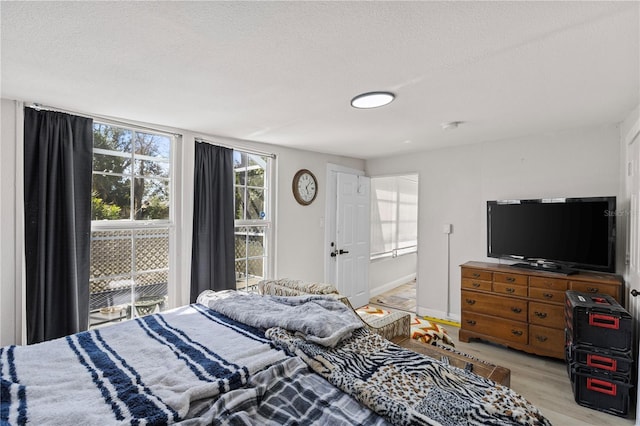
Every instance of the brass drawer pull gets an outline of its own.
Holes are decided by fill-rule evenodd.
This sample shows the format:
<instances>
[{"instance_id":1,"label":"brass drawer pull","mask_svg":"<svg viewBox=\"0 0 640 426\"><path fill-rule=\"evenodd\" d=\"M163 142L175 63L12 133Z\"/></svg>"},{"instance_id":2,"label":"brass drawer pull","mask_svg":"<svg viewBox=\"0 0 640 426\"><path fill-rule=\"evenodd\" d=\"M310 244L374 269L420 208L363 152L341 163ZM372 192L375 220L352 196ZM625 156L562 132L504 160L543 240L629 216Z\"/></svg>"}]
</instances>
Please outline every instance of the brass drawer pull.
<instances>
[{"instance_id":1,"label":"brass drawer pull","mask_svg":"<svg viewBox=\"0 0 640 426\"><path fill-rule=\"evenodd\" d=\"M535 314L537 317L542 319L547 317L547 313L543 312L540 312L536 311Z\"/></svg>"},{"instance_id":2,"label":"brass drawer pull","mask_svg":"<svg viewBox=\"0 0 640 426\"><path fill-rule=\"evenodd\" d=\"M466 323L472 326L476 325L476 321L474 320L466 320Z\"/></svg>"},{"instance_id":3,"label":"brass drawer pull","mask_svg":"<svg viewBox=\"0 0 640 426\"><path fill-rule=\"evenodd\" d=\"M475 278L479 278L480 276L480 274L475 272L471 274L473 275L472 276Z\"/></svg>"},{"instance_id":4,"label":"brass drawer pull","mask_svg":"<svg viewBox=\"0 0 640 426\"><path fill-rule=\"evenodd\" d=\"M543 293L543 297L547 298L548 299L549 299L553 298L553 294L551 293Z\"/></svg>"},{"instance_id":5,"label":"brass drawer pull","mask_svg":"<svg viewBox=\"0 0 640 426\"><path fill-rule=\"evenodd\" d=\"M470 305L474 305L476 302L476 300L472 299L465 299L466 303Z\"/></svg>"},{"instance_id":6,"label":"brass drawer pull","mask_svg":"<svg viewBox=\"0 0 640 426\"><path fill-rule=\"evenodd\" d=\"M506 280L507 282L512 283L516 281L517 280L513 277L507 277Z\"/></svg>"},{"instance_id":7,"label":"brass drawer pull","mask_svg":"<svg viewBox=\"0 0 640 426\"><path fill-rule=\"evenodd\" d=\"M515 289L513 288L507 288L504 290L508 293L514 293L515 291Z\"/></svg>"},{"instance_id":8,"label":"brass drawer pull","mask_svg":"<svg viewBox=\"0 0 640 426\"><path fill-rule=\"evenodd\" d=\"M517 336L521 336L523 335L523 331L519 330L513 330L511 331L513 335Z\"/></svg>"},{"instance_id":9,"label":"brass drawer pull","mask_svg":"<svg viewBox=\"0 0 640 426\"><path fill-rule=\"evenodd\" d=\"M598 293L599 288L595 287L587 287L587 291L593 293Z\"/></svg>"},{"instance_id":10,"label":"brass drawer pull","mask_svg":"<svg viewBox=\"0 0 640 426\"><path fill-rule=\"evenodd\" d=\"M517 313L521 313L522 311L522 309L518 307L512 307L511 310L512 312Z\"/></svg>"},{"instance_id":11,"label":"brass drawer pull","mask_svg":"<svg viewBox=\"0 0 640 426\"><path fill-rule=\"evenodd\" d=\"M480 287L481 284L476 282L473 282L472 285L475 289L476 288Z\"/></svg>"},{"instance_id":12,"label":"brass drawer pull","mask_svg":"<svg viewBox=\"0 0 640 426\"><path fill-rule=\"evenodd\" d=\"M537 335L536 338L537 341L541 342L545 342L548 338L545 336L543 336Z\"/></svg>"}]
</instances>

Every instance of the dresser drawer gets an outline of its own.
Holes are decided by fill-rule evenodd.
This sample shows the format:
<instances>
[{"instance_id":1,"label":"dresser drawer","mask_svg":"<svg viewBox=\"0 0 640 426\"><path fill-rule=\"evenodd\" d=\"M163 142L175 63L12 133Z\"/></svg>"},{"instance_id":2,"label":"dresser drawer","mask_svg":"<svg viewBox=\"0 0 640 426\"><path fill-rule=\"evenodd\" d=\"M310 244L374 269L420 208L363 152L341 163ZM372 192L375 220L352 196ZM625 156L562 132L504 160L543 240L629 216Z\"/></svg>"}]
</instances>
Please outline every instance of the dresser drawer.
<instances>
[{"instance_id":1,"label":"dresser drawer","mask_svg":"<svg viewBox=\"0 0 640 426\"><path fill-rule=\"evenodd\" d=\"M488 294L478 293L466 290L462 290L462 311L466 310L478 313L483 314L526 322L527 320L527 301L519 299L497 296Z\"/></svg>"},{"instance_id":2,"label":"dresser drawer","mask_svg":"<svg viewBox=\"0 0 640 426\"><path fill-rule=\"evenodd\" d=\"M463 278L469 278L487 281L491 281L493 278L492 272L470 268L466 268L462 267L461 273Z\"/></svg>"},{"instance_id":3,"label":"dresser drawer","mask_svg":"<svg viewBox=\"0 0 640 426\"><path fill-rule=\"evenodd\" d=\"M525 285L510 284L499 282L494 282L492 287L494 292L496 293L514 296L527 297L527 286Z\"/></svg>"},{"instance_id":4,"label":"dresser drawer","mask_svg":"<svg viewBox=\"0 0 640 426\"><path fill-rule=\"evenodd\" d=\"M565 292L568 288L568 280L564 279L551 278L541 277L535 277L531 276L529 280L529 286L532 287L540 288Z\"/></svg>"},{"instance_id":5,"label":"dresser drawer","mask_svg":"<svg viewBox=\"0 0 640 426\"><path fill-rule=\"evenodd\" d=\"M496 282L511 284L527 285L528 281L528 276L524 275L507 273L496 272L494 274L493 281Z\"/></svg>"},{"instance_id":6,"label":"dresser drawer","mask_svg":"<svg viewBox=\"0 0 640 426\"><path fill-rule=\"evenodd\" d=\"M536 299L548 302L560 303L564 303L565 292L557 290L551 290L543 288L529 287L529 298Z\"/></svg>"},{"instance_id":7,"label":"dresser drawer","mask_svg":"<svg viewBox=\"0 0 640 426\"><path fill-rule=\"evenodd\" d=\"M551 305L539 302L529 301L529 313L528 317L529 323L563 330L564 326L564 307L561 305Z\"/></svg>"},{"instance_id":8,"label":"dresser drawer","mask_svg":"<svg viewBox=\"0 0 640 426\"><path fill-rule=\"evenodd\" d=\"M492 283L489 281L484 281L476 279L466 278L462 278L462 285L461 283L462 288L467 289L480 290L487 291L491 291L492 287Z\"/></svg>"},{"instance_id":9,"label":"dresser drawer","mask_svg":"<svg viewBox=\"0 0 640 426\"><path fill-rule=\"evenodd\" d=\"M564 330L549 328L536 325L529 325L529 345L533 347L542 349L553 353L558 357L564 357L564 349L565 341Z\"/></svg>"},{"instance_id":10,"label":"dresser drawer","mask_svg":"<svg viewBox=\"0 0 640 426\"><path fill-rule=\"evenodd\" d=\"M521 344L527 344L528 340L528 328L526 323L509 320L463 311L462 316L461 328L467 330L477 333Z\"/></svg>"},{"instance_id":11,"label":"dresser drawer","mask_svg":"<svg viewBox=\"0 0 640 426\"><path fill-rule=\"evenodd\" d=\"M575 290L580 292L605 294L609 295L613 297L617 300L619 300L619 286L614 286L600 283L590 282L570 281L569 286L571 290Z\"/></svg>"}]
</instances>

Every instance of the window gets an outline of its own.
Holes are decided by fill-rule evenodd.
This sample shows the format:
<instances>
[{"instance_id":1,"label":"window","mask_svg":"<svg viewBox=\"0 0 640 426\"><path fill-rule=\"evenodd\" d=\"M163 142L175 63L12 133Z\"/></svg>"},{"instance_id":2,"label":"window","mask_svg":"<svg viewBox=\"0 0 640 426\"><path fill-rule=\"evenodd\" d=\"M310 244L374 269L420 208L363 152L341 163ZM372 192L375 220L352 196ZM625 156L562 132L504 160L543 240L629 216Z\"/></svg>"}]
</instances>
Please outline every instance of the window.
<instances>
[{"instance_id":1,"label":"window","mask_svg":"<svg viewBox=\"0 0 640 426\"><path fill-rule=\"evenodd\" d=\"M235 195L235 256L236 288L247 290L261 280L268 276L268 270L270 255L269 251L271 234L272 216L270 202L270 181L272 160L271 156L238 151L234 151Z\"/></svg>"},{"instance_id":2,"label":"window","mask_svg":"<svg viewBox=\"0 0 640 426\"><path fill-rule=\"evenodd\" d=\"M91 259L90 278L90 327L144 315L161 310L167 305L170 264L169 251L173 225L171 219L171 154L174 136L104 123L94 122Z\"/></svg>"},{"instance_id":3,"label":"window","mask_svg":"<svg viewBox=\"0 0 640 426\"><path fill-rule=\"evenodd\" d=\"M371 260L386 257L392 257L415 252L417 248L417 222L418 200L418 174L383 177L371 177Z\"/></svg>"}]
</instances>

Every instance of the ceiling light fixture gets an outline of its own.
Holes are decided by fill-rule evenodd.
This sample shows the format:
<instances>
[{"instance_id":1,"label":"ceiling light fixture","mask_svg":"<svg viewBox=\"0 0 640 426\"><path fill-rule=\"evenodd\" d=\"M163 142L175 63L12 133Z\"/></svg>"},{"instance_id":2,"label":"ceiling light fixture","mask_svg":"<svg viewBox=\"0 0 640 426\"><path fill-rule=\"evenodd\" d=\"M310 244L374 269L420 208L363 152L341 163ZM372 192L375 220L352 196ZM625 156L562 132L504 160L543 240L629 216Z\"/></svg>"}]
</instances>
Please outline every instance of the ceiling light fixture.
<instances>
[{"instance_id":1,"label":"ceiling light fixture","mask_svg":"<svg viewBox=\"0 0 640 426\"><path fill-rule=\"evenodd\" d=\"M393 101L395 97L394 93L388 92L369 92L358 95L351 100L352 107L357 108L363 109L374 108L386 105Z\"/></svg>"},{"instance_id":2,"label":"ceiling light fixture","mask_svg":"<svg viewBox=\"0 0 640 426\"><path fill-rule=\"evenodd\" d=\"M443 130L452 130L456 129L459 125L463 123L462 121L453 121L449 122L445 122L441 123L441 126Z\"/></svg>"}]
</instances>

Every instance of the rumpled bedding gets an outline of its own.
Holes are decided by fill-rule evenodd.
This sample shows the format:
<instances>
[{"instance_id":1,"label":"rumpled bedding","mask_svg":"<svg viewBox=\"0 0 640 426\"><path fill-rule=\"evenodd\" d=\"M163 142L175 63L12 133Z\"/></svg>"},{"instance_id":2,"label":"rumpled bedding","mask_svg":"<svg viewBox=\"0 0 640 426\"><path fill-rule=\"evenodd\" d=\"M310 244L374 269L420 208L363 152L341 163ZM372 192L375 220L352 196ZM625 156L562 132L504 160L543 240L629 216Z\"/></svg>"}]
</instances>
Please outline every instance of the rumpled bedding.
<instances>
[{"instance_id":1,"label":"rumpled bedding","mask_svg":"<svg viewBox=\"0 0 640 426\"><path fill-rule=\"evenodd\" d=\"M303 360L293 357L277 363L263 371L255 374L243 388L228 392L218 398L205 414L200 415L199 419L208 419L207 424L224 426L231 425L237 426L242 425L280 426L290 424L346 426L357 425L390 426L387 421L310 370Z\"/></svg>"},{"instance_id":2,"label":"rumpled bedding","mask_svg":"<svg viewBox=\"0 0 640 426\"><path fill-rule=\"evenodd\" d=\"M239 323L199 305L195 304L160 314L147 316L115 325L30 346L11 346L0 348L0 373L1 389L0 424L68 425L171 424L192 417L201 402L244 386L253 374L288 357L283 351L274 348L261 330Z\"/></svg>"},{"instance_id":3,"label":"rumpled bedding","mask_svg":"<svg viewBox=\"0 0 640 426\"><path fill-rule=\"evenodd\" d=\"M330 296L310 295L285 297L275 296L262 296L251 293L243 293L232 291L225 291L208 298L207 303L210 308L235 320L257 328L267 329L273 327L280 327L295 332L306 340L323 346L334 347L341 341L351 336L352 332L363 327L362 321L350 308L340 301Z\"/></svg>"},{"instance_id":4,"label":"rumpled bedding","mask_svg":"<svg viewBox=\"0 0 640 426\"><path fill-rule=\"evenodd\" d=\"M546 426L551 425L540 411L517 393L492 381L398 346L365 329L357 330L352 337L335 348L326 348L301 339L283 328L268 329L265 335L289 353L300 357L317 373L326 378L329 382L355 398L377 413L396 425L441 425L445 426L464 425L525 425Z\"/></svg>"},{"instance_id":5,"label":"rumpled bedding","mask_svg":"<svg viewBox=\"0 0 640 426\"><path fill-rule=\"evenodd\" d=\"M550 425L541 413L520 395L487 379L402 348L365 329L355 314L342 302L317 296L296 298L265 297L225 293L208 301L213 310L196 304L31 346L0 348L0 424L95 425L155 424L215 425L345 424L452 425ZM306 315L314 317L310 323L300 326L300 319Z\"/></svg>"}]
</instances>

